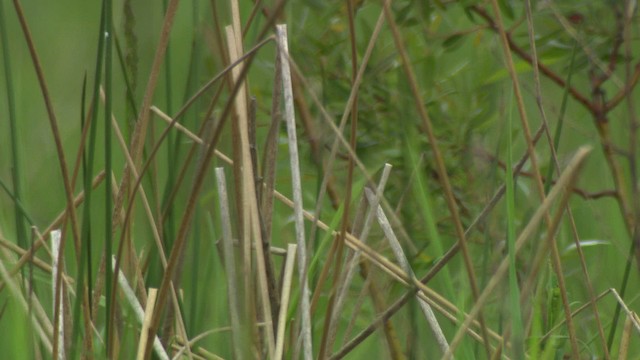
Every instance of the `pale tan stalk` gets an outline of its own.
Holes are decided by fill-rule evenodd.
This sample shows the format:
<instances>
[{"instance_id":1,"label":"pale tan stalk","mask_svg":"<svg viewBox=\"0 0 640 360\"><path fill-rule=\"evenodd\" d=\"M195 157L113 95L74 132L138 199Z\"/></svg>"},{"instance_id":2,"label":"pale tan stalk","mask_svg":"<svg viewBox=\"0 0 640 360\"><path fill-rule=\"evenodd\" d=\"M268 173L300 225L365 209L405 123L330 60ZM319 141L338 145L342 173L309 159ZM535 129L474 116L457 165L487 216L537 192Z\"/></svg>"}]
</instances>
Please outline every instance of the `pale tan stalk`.
<instances>
[{"instance_id":1,"label":"pale tan stalk","mask_svg":"<svg viewBox=\"0 0 640 360\"><path fill-rule=\"evenodd\" d=\"M140 333L140 337L137 356L136 359L139 360L144 360L145 356L145 350L147 346L148 338L149 331L148 330L151 324L155 306L157 294L157 289L150 288L148 292L148 298L147 305L145 309L143 325Z\"/></svg>"},{"instance_id":2,"label":"pale tan stalk","mask_svg":"<svg viewBox=\"0 0 640 360\"><path fill-rule=\"evenodd\" d=\"M624 323L623 332L622 331L620 342L618 354L618 360L626 360L628 356L629 347L631 334L632 320L630 317L627 317Z\"/></svg>"},{"instance_id":3,"label":"pale tan stalk","mask_svg":"<svg viewBox=\"0 0 640 360\"><path fill-rule=\"evenodd\" d=\"M250 145L249 141L246 92L244 81L234 99L235 109L239 125L241 155L242 187L242 193L243 229L242 233L246 254L251 254L251 238L255 246L258 283L263 315L265 322L272 323L271 303L268 293L268 285L266 277L266 268L259 221L258 205L255 188L252 162L250 154ZM230 61L236 61L242 54L242 49L232 45L238 42L241 34L236 32L230 27L225 27L226 30ZM272 359L274 355L275 345L273 326L265 328L268 353ZM241 67L233 67L232 72L234 82L240 81ZM243 264L249 267L244 270L251 275L250 267L251 258Z\"/></svg>"},{"instance_id":4,"label":"pale tan stalk","mask_svg":"<svg viewBox=\"0 0 640 360\"><path fill-rule=\"evenodd\" d=\"M295 244L289 244L287 248L287 256L284 271L284 276L282 284L281 299L281 306L279 313L277 336L276 345L275 360L279 360L282 359L284 347L284 341L286 325L286 318L292 285L292 280L294 269L297 245Z\"/></svg>"},{"instance_id":5,"label":"pale tan stalk","mask_svg":"<svg viewBox=\"0 0 640 360\"><path fill-rule=\"evenodd\" d=\"M640 334L640 322L636 314L632 311L629 308L621 297L618 293L616 289L612 288L611 287L611 292L615 298L618 303L619 303L629 319L631 319L631 321L634 327L639 334Z\"/></svg>"}]
</instances>

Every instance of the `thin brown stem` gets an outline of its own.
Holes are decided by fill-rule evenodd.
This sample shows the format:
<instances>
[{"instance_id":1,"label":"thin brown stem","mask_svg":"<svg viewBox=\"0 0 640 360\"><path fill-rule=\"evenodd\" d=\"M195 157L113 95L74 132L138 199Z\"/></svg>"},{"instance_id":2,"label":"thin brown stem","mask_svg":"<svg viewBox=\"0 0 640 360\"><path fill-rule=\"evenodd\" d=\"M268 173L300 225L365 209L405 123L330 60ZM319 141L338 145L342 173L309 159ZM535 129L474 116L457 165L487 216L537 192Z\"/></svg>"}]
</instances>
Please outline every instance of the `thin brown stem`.
<instances>
[{"instance_id":1,"label":"thin brown stem","mask_svg":"<svg viewBox=\"0 0 640 360\"><path fill-rule=\"evenodd\" d=\"M455 230L463 255L464 263L474 299L478 299L480 293L477 282L473 263L467 246L465 233L464 231L447 171L437 139L435 135L432 123L419 91L415 74L412 67L402 38L401 37L393 14L387 2L384 7L386 18L392 32L395 44L401 58L404 71L409 83L419 115L422 121L423 130L428 138L434 157L439 180L444 191L446 202L454 224ZM479 314L478 318L481 325L481 332L488 357L491 357L487 329L482 314Z\"/></svg>"}]
</instances>

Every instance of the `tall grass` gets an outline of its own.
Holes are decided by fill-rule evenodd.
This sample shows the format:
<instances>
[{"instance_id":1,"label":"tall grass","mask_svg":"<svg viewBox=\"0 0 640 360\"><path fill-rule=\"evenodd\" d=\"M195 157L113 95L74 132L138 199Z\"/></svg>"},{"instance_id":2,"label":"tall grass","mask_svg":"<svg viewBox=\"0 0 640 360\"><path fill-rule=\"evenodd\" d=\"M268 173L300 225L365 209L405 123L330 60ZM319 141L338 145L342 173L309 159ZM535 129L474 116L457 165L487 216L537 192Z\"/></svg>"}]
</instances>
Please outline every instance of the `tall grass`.
<instances>
[{"instance_id":1,"label":"tall grass","mask_svg":"<svg viewBox=\"0 0 640 360\"><path fill-rule=\"evenodd\" d=\"M640 79L634 39L636 16L632 6L594 4L592 11L576 4L492 2L461 4L411 1L275 2L164 1L162 7L148 8L131 1L68 6L14 2L0 5L1 92L0 175L0 347L7 358L264 358L285 359L394 358L632 358L639 350L636 299L628 296L638 289L635 245L640 217L634 87ZM60 231L60 252L48 241ZM74 31L49 26L69 22Z\"/></svg>"}]
</instances>

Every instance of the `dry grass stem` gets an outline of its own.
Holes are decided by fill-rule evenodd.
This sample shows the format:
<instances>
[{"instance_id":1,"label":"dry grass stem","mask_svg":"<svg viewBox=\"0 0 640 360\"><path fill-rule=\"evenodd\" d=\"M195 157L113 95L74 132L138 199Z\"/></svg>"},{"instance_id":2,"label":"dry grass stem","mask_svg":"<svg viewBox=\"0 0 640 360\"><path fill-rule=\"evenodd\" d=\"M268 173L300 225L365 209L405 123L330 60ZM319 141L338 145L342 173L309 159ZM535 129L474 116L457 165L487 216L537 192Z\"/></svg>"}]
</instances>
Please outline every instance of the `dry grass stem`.
<instances>
[{"instance_id":1,"label":"dry grass stem","mask_svg":"<svg viewBox=\"0 0 640 360\"><path fill-rule=\"evenodd\" d=\"M332 315L332 322L333 326L329 333L330 343L334 342L336 334L337 324L343 308L351 282L358 268L358 264L360 261L361 251L355 251L347 263L339 291ZM375 212L370 209L375 209L383 195L384 191L392 166L389 164L385 164L376 191L374 202L368 209L362 228L359 231L358 238L364 243L366 243L373 221ZM354 224L354 228L358 221L356 220ZM367 199L363 195L363 200Z\"/></svg>"},{"instance_id":2,"label":"dry grass stem","mask_svg":"<svg viewBox=\"0 0 640 360\"><path fill-rule=\"evenodd\" d=\"M400 244L384 212L380 206L376 204L376 198L372 192L368 189L365 189L365 193L369 201L372 210L376 212L378 222L382 229L398 262L407 274L413 278L413 281L418 281ZM449 346L446 338L437 320L433 311L428 303L420 298L419 304L432 331L443 353L447 353Z\"/></svg>"},{"instance_id":3,"label":"dry grass stem","mask_svg":"<svg viewBox=\"0 0 640 360\"><path fill-rule=\"evenodd\" d=\"M219 202L222 233L222 245L224 260L225 271L227 279L227 293L229 308L229 316L231 324L234 354L238 358L242 357L241 345L242 343L240 318L238 306L239 299L237 286L238 280L236 273L235 257L233 249L233 240L231 231L231 215L229 210L226 181L223 168L216 168L215 171Z\"/></svg>"},{"instance_id":4,"label":"dry grass stem","mask_svg":"<svg viewBox=\"0 0 640 360\"><path fill-rule=\"evenodd\" d=\"M32 303L38 299L30 298L31 303L27 302L22 293L18 284L16 284L5 266L4 261L0 258L0 276L7 285L12 296L19 302L20 306L24 312L29 317L36 332L43 346L44 346L48 353L53 354L53 347L51 339L53 332L53 326L43 311L36 311L36 315L41 314L38 319L32 314L30 312L34 307L34 303ZM35 306L36 310L42 306Z\"/></svg>"},{"instance_id":5,"label":"dry grass stem","mask_svg":"<svg viewBox=\"0 0 640 360\"><path fill-rule=\"evenodd\" d=\"M518 252L534 231L550 208L555 199L561 196L562 198L560 202L558 211L563 212L570 193L566 189L571 187L576 178L579 169L591 149L587 147L581 147L574 156L558 180L558 183L553 188L531 218L527 226L523 229L516 242L516 247L515 251ZM495 288L506 274L508 267L508 259L503 259L495 273L491 278L480 296L476 301L468 316L460 327L450 344L450 348L443 358L448 360L452 357L455 350L471 321L477 316L484 305ZM552 237L555 232L556 228L551 228L547 231Z\"/></svg>"},{"instance_id":6,"label":"dry grass stem","mask_svg":"<svg viewBox=\"0 0 640 360\"><path fill-rule=\"evenodd\" d=\"M63 301L64 285L56 283L62 278L57 276L59 271L64 269L64 265L57 262L64 258L60 254L61 230L55 230L50 233L52 252L52 294L54 297L54 314L57 314L58 318L55 322L58 326L57 332L58 336L55 340L58 344L57 348L58 352L54 355L57 359L62 360L66 358L65 353L65 329L63 320L65 315L64 310ZM61 291L57 293L56 290L57 287L61 287Z\"/></svg>"},{"instance_id":7,"label":"dry grass stem","mask_svg":"<svg viewBox=\"0 0 640 360\"><path fill-rule=\"evenodd\" d=\"M149 328L151 324L152 319L158 291L154 288L150 288L148 292L148 299L144 314L144 319L140 334L140 337L138 347L137 360L144 360L148 341L149 341Z\"/></svg>"},{"instance_id":8,"label":"dry grass stem","mask_svg":"<svg viewBox=\"0 0 640 360\"><path fill-rule=\"evenodd\" d=\"M283 358L286 324L286 316L290 297L291 289L293 285L292 279L294 270L297 246L296 244L289 244L287 248L287 254L286 263L284 269L284 277L282 282L281 299L281 307L279 310L278 326L276 344L275 360L279 360Z\"/></svg>"},{"instance_id":9,"label":"dry grass stem","mask_svg":"<svg viewBox=\"0 0 640 360\"><path fill-rule=\"evenodd\" d=\"M385 15L390 27L394 40L395 45L401 58L403 68L414 98L414 102L422 123L422 129L426 134L433 153L439 180L443 188L447 206L451 216L460 248L462 251L464 263L473 297L477 301L479 293L475 272L470 254L467 246L466 235L462 223L445 164L434 130L433 125L425 104L421 99L420 91L417 83L416 76L408 56L404 42L400 34L389 4L385 3L384 7ZM484 340L487 357L491 357L486 326L480 312L478 318L481 324L481 333Z\"/></svg>"},{"instance_id":10,"label":"dry grass stem","mask_svg":"<svg viewBox=\"0 0 640 360\"><path fill-rule=\"evenodd\" d=\"M310 304L309 305L310 292L306 274L307 266L306 241L303 214L303 205L301 181L297 146L298 146L296 130L293 97L289 59L287 31L286 25L278 25L276 29L278 49L281 60L281 70L285 110L284 114L287 128L291 176L293 191L293 203L298 263L298 270L301 292L300 312L301 316L301 336L303 343L304 359L308 360L313 358L312 346L311 329Z\"/></svg>"},{"instance_id":11,"label":"dry grass stem","mask_svg":"<svg viewBox=\"0 0 640 360\"><path fill-rule=\"evenodd\" d=\"M623 330L620 341L619 349L618 354L618 360L626 360L628 355L630 339L632 334L632 319L628 317L625 320Z\"/></svg>"},{"instance_id":12,"label":"dry grass stem","mask_svg":"<svg viewBox=\"0 0 640 360\"><path fill-rule=\"evenodd\" d=\"M138 300L133 290L126 279L124 274L121 270L117 272L117 281L129 304L133 310L137 319L142 326L145 320L145 312ZM153 341L153 348L157 356L162 360L168 360L169 357L159 338L156 336ZM115 272L116 266L116 260L114 256L112 259L112 267Z\"/></svg>"},{"instance_id":13,"label":"dry grass stem","mask_svg":"<svg viewBox=\"0 0 640 360\"><path fill-rule=\"evenodd\" d=\"M627 305L616 290L612 288L611 291L616 300L622 307L627 316L627 318L631 319L631 321L634 327L639 334L640 334L640 320L639 320L637 315L629 309Z\"/></svg>"},{"instance_id":14,"label":"dry grass stem","mask_svg":"<svg viewBox=\"0 0 640 360\"><path fill-rule=\"evenodd\" d=\"M119 5L110 0L97 7L79 2L69 11L52 4L23 7L24 0L11 0L9 18L0 7L0 117L9 119L10 134L0 133L0 180L0 266L0 320L12 330L0 337L0 357L182 359L265 358L272 359L439 358L534 359L551 357L631 359L640 347L634 340L640 333L633 295L638 291L632 269L640 260L640 118L636 115L640 74L635 1L591 6L496 0L477 3L354 0L333 4L310 1L167 1L152 13L128 0ZM97 31L58 38L44 32L63 18ZM90 17L73 18L86 5L95 10ZM72 53L55 51L71 41L79 47ZM48 21L27 22L45 10ZM594 142L600 149L586 165ZM26 58L30 63L13 65L11 60ZM32 124L25 118L47 119Z\"/></svg>"},{"instance_id":15,"label":"dry grass stem","mask_svg":"<svg viewBox=\"0 0 640 360\"><path fill-rule=\"evenodd\" d=\"M251 238L255 247L259 293L262 307L262 315L267 323L273 323L271 308L271 300L268 293L269 287L268 283L265 256L262 246L262 235L259 220L258 202L254 180L255 179L250 151L248 120L246 90L244 82L240 77L241 69L236 66L232 71L233 79L235 83L242 81L237 95L234 99L235 109L238 120L238 125L241 156L241 168L242 178L241 183L242 193L243 229L242 233L245 249L250 254ZM226 27L230 61L236 61L242 54L242 47L233 46L235 40L236 45L241 44L241 28L233 29ZM267 348L269 356L273 359L275 348L274 327L265 327ZM244 270L251 274L250 267ZM244 265L249 267L250 261Z\"/></svg>"}]
</instances>

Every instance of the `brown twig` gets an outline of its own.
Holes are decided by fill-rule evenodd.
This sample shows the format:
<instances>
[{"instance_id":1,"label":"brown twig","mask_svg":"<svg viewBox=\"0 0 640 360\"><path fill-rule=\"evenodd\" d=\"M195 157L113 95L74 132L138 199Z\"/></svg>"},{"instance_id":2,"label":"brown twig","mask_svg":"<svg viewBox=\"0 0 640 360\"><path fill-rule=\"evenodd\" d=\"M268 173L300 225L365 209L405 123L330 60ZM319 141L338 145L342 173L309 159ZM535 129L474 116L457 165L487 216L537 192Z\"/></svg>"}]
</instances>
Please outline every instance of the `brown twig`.
<instances>
[{"instance_id":1,"label":"brown twig","mask_svg":"<svg viewBox=\"0 0 640 360\"><path fill-rule=\"evenodd\" d=\"M618 198L618 194L616 190L604 190L596 192L590 192L586 190L579 188L575 187L571 190L576 194L586 200L595 200L607 197L612 197L616 199ZM506 164L501 160L495 156L487 152L486 152L480 156L483 156L488 160L498 165L501 169L506 170ZM533 178L534 174L528 171L520 170L516 175L528 178ZM551 185L555 185L558 181L554 179L551 181Z\"/></svg>"},{"instance_id":2,"label":"brown twig","mask_svg":"<svg viewBox=\"0 0 640 360\"><path fill-rule=\"evenodd\" d=\"M548 78L557 84L558 86L562 88L566 87L566 81L559 75L541 62L538 62L538 69ZM508 32L506 36L509 48L521 58L533 66L533 58L522 48L516 44ZM491 29L497 32L498 28L494 19L490 16L486 10L478 6L474 5L469 8L480 16L489 24ZM574 99L591 111L594 110L593 106L587 97L582 94L574 87L569 87L568 90Z\"/></svg>"},{"instance_id":3,"label":"brown twig","mask_svg":"<svg viewBox=\"0 0 640 360\"><path fill-rule=\"evenodd\" d=\"M432 122L419 91L415 75L404 44L404 41L400 35L394 16L391 10L389 3L385 3L384 7L386 18L393 35L395 45L401 58L405 74L410 86L416 107L422 122L423 131L425 132L429 140L436 164L436 168L441 185L443 189L448 209L453 220L457 238L462 252L466 271L474 299L478 299L480 293L475 274L473 263L466 242L466 237L447 171L437 139L434 132ZM488 332L481 311L478 315L478 319L481 325L481 332L487 354L491 358L488 336Z\"/></svg>"}]
</instances>

